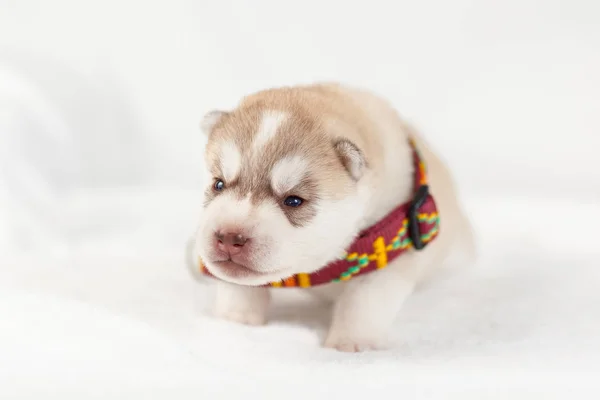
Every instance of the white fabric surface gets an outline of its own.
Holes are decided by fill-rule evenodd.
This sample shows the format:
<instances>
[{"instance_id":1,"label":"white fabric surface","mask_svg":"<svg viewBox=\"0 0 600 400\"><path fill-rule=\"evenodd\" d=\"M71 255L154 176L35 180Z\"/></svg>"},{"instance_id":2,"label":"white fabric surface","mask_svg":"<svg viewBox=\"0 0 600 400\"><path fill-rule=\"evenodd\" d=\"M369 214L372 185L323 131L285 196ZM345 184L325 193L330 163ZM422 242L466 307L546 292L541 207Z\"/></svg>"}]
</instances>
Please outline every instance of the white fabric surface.
<instances>
[{"instance_id":1,"label":"white fabric surface","mask_svg":"<svg viewBox=\"0 0 600 400\"><path fill-rule=\"evenodd\" d=\"M131 213L154 213L156 227L126 232L121 237L95 237L63 256L10 258L0 271L0 398L34 398L42 393L77 394L86 398L126 398L133 395L149 398L222 398L252 390L262 397L338 394L348 396L375 391L382 398L497 398L522 394L559 398L579 394L588 398L600 393L598 374L600 366L599 271L594 229L600 222L600 206L535 199L471 197L468 203L481 238L481 259L475 266L437 280L422 288L406 305L396 323L392 350L355 355L342 354L318 347L327 325L327 309L297 292L276 292L271 322L265 327L251 328L214 320L209 316L212 287L206 280L196 281L184 266L184 256L176 241L184 237L184 229L177 230L173 215L183 221L191 206L180 192L168 200L182 204L177 214L161 214L166 197L142 210L130 209ZM564 210L575 210L586 218L559 221ZM118 195L121 211L132 195ZM151 199L154 193L137 193Z\"/></svg>"}]
</instances>

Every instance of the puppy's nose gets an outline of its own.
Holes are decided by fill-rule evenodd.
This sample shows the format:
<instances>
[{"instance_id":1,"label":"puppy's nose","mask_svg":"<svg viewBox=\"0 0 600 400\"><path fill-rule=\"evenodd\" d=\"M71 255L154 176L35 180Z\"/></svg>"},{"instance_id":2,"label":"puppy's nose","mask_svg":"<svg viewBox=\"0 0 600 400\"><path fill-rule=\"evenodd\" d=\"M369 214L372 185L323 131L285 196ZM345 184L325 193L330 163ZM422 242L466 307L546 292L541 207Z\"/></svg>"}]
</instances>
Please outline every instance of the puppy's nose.
<instances>
[{"instance_id":1,"label":"puppy's nose","mask_svg":"<svg viewBox=\"0 0 600 400\"><path fill-rule=\"evenodd\" d=\"M242 235L238 233L220 232L216 233L217 248L221 251L227 253L231 255L239 254L242 250L248 239Z\"/></svg>"}]
</instances>

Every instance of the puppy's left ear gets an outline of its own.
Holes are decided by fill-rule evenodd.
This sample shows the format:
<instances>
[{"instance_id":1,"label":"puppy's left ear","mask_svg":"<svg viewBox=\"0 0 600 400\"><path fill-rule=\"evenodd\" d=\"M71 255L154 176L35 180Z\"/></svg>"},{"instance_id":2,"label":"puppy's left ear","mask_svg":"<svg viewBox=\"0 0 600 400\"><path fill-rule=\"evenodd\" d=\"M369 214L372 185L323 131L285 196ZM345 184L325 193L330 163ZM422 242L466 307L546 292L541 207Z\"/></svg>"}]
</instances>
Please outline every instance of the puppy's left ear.
<instances>
[{"instance_id":1,"label":"puppy's left ear","mask_svg":"<svg viewBox=\"0 0 600 400\"><path fill-rule=\"evenodd\" d=\"M340 160L354 181L358 181L364 174L365 170L367 167L367 162L362 151L352 141L345 139L340 139L334 142L334 148Z\"/></svg>"},{"instance_id":2,"label":"puppy's left ear","mask_svg":"<svg viewBox=\"0 0 600 400\"><path fill-rule=\"evenodd\" d=\"M228 113L220 110L213 110L205 114L200 123L200 128L203 133L208 136L212 133L213 129L218 122Z\"/></svg>"}]
</instances>

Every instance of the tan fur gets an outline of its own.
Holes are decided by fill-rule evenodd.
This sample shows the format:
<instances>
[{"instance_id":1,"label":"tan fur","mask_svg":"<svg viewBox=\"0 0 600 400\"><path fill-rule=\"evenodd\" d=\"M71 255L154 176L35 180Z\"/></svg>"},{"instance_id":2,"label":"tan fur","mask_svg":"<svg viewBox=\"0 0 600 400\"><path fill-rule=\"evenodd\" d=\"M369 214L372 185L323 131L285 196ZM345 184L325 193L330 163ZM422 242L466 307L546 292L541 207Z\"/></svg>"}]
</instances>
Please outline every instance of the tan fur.
<instances>
[{"instance_id":1,"label":"tan fur","mask_svg":"<svg viewBox=\"0 0 600 400\"><path fill-rule=\"evenodd\" d=\"M327 105L333 105L331 97L334 93L326 86L304 87L273 89L257 93L244 98L235 110L225 113L212 129L211 136L207 147L208 161L214 166L218 157L214 149L221 140L233 140L241 149L250 150L262 113L266 110L285 112L289 117L278 133L279 140L275 140L263 147L259 160L252 161L263 163L263 167L270 167L286 154L293 152L305 156L321 170L324 186L330 186L332 196L344 196L345 185L334 176L340 166L331 162L332 149L330 145L336 136L342 138L349 136L355 140L358 136L340 127L328 127L332 120L342 121L355 110L348 109L342 114L336 112L335 108L344 108L344 104L328 109ZM258 173L262 172L260 166L253 170ZM353 129L358 129L360 124L356 124ZM320 108L321 112L315 112ZM363 143L358 142L359 147Z\"/></svg>"}]
</instances>

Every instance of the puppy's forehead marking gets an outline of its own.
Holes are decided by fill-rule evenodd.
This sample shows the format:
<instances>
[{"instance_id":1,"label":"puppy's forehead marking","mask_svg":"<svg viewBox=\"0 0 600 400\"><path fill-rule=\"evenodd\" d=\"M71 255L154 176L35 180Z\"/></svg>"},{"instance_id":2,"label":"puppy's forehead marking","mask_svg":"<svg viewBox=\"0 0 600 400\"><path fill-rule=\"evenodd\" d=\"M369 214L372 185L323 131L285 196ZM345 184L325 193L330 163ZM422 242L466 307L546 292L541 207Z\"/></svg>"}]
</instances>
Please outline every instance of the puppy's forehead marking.
<instances>
[{"instance_id":1,"label":"puppy's forehead marking","mask_svg":"<svg viewBox=\"0 0 600 400\"><path fill-rule=\"evenodd\" d=\"M221 170L223 177L226 181L231 181L235 179L238 175L240 171L241 167L241 154L239 150L235 144L231 141L226 141L221 144L220 149L220 164Z\"/></svg>"},{"instance_id":2,"label":"puppy's forehead marking","mask_svg":"<svg viewBox=\"0 0 600 400\"><path fill-rule=\"evenodd\" d=\"M308 172L308 162L301 156L296 155L282 158L274 165L271 174L271 184L274 191L279 194L287 192L299 184Z\"/></svg>"},{"instance_id":3,"label":"puppy's forehead marking","mask_svg":"<svg viewBox=\"0 0 600 400\"><path fill-rule=\"evenodd\" d=\"M253 142L253 151L260 151L277 133L280 126L284 123L287 118L287 113L280 111L267 110L262 113L261 120Z\"/></svg>"}]
</instances>

